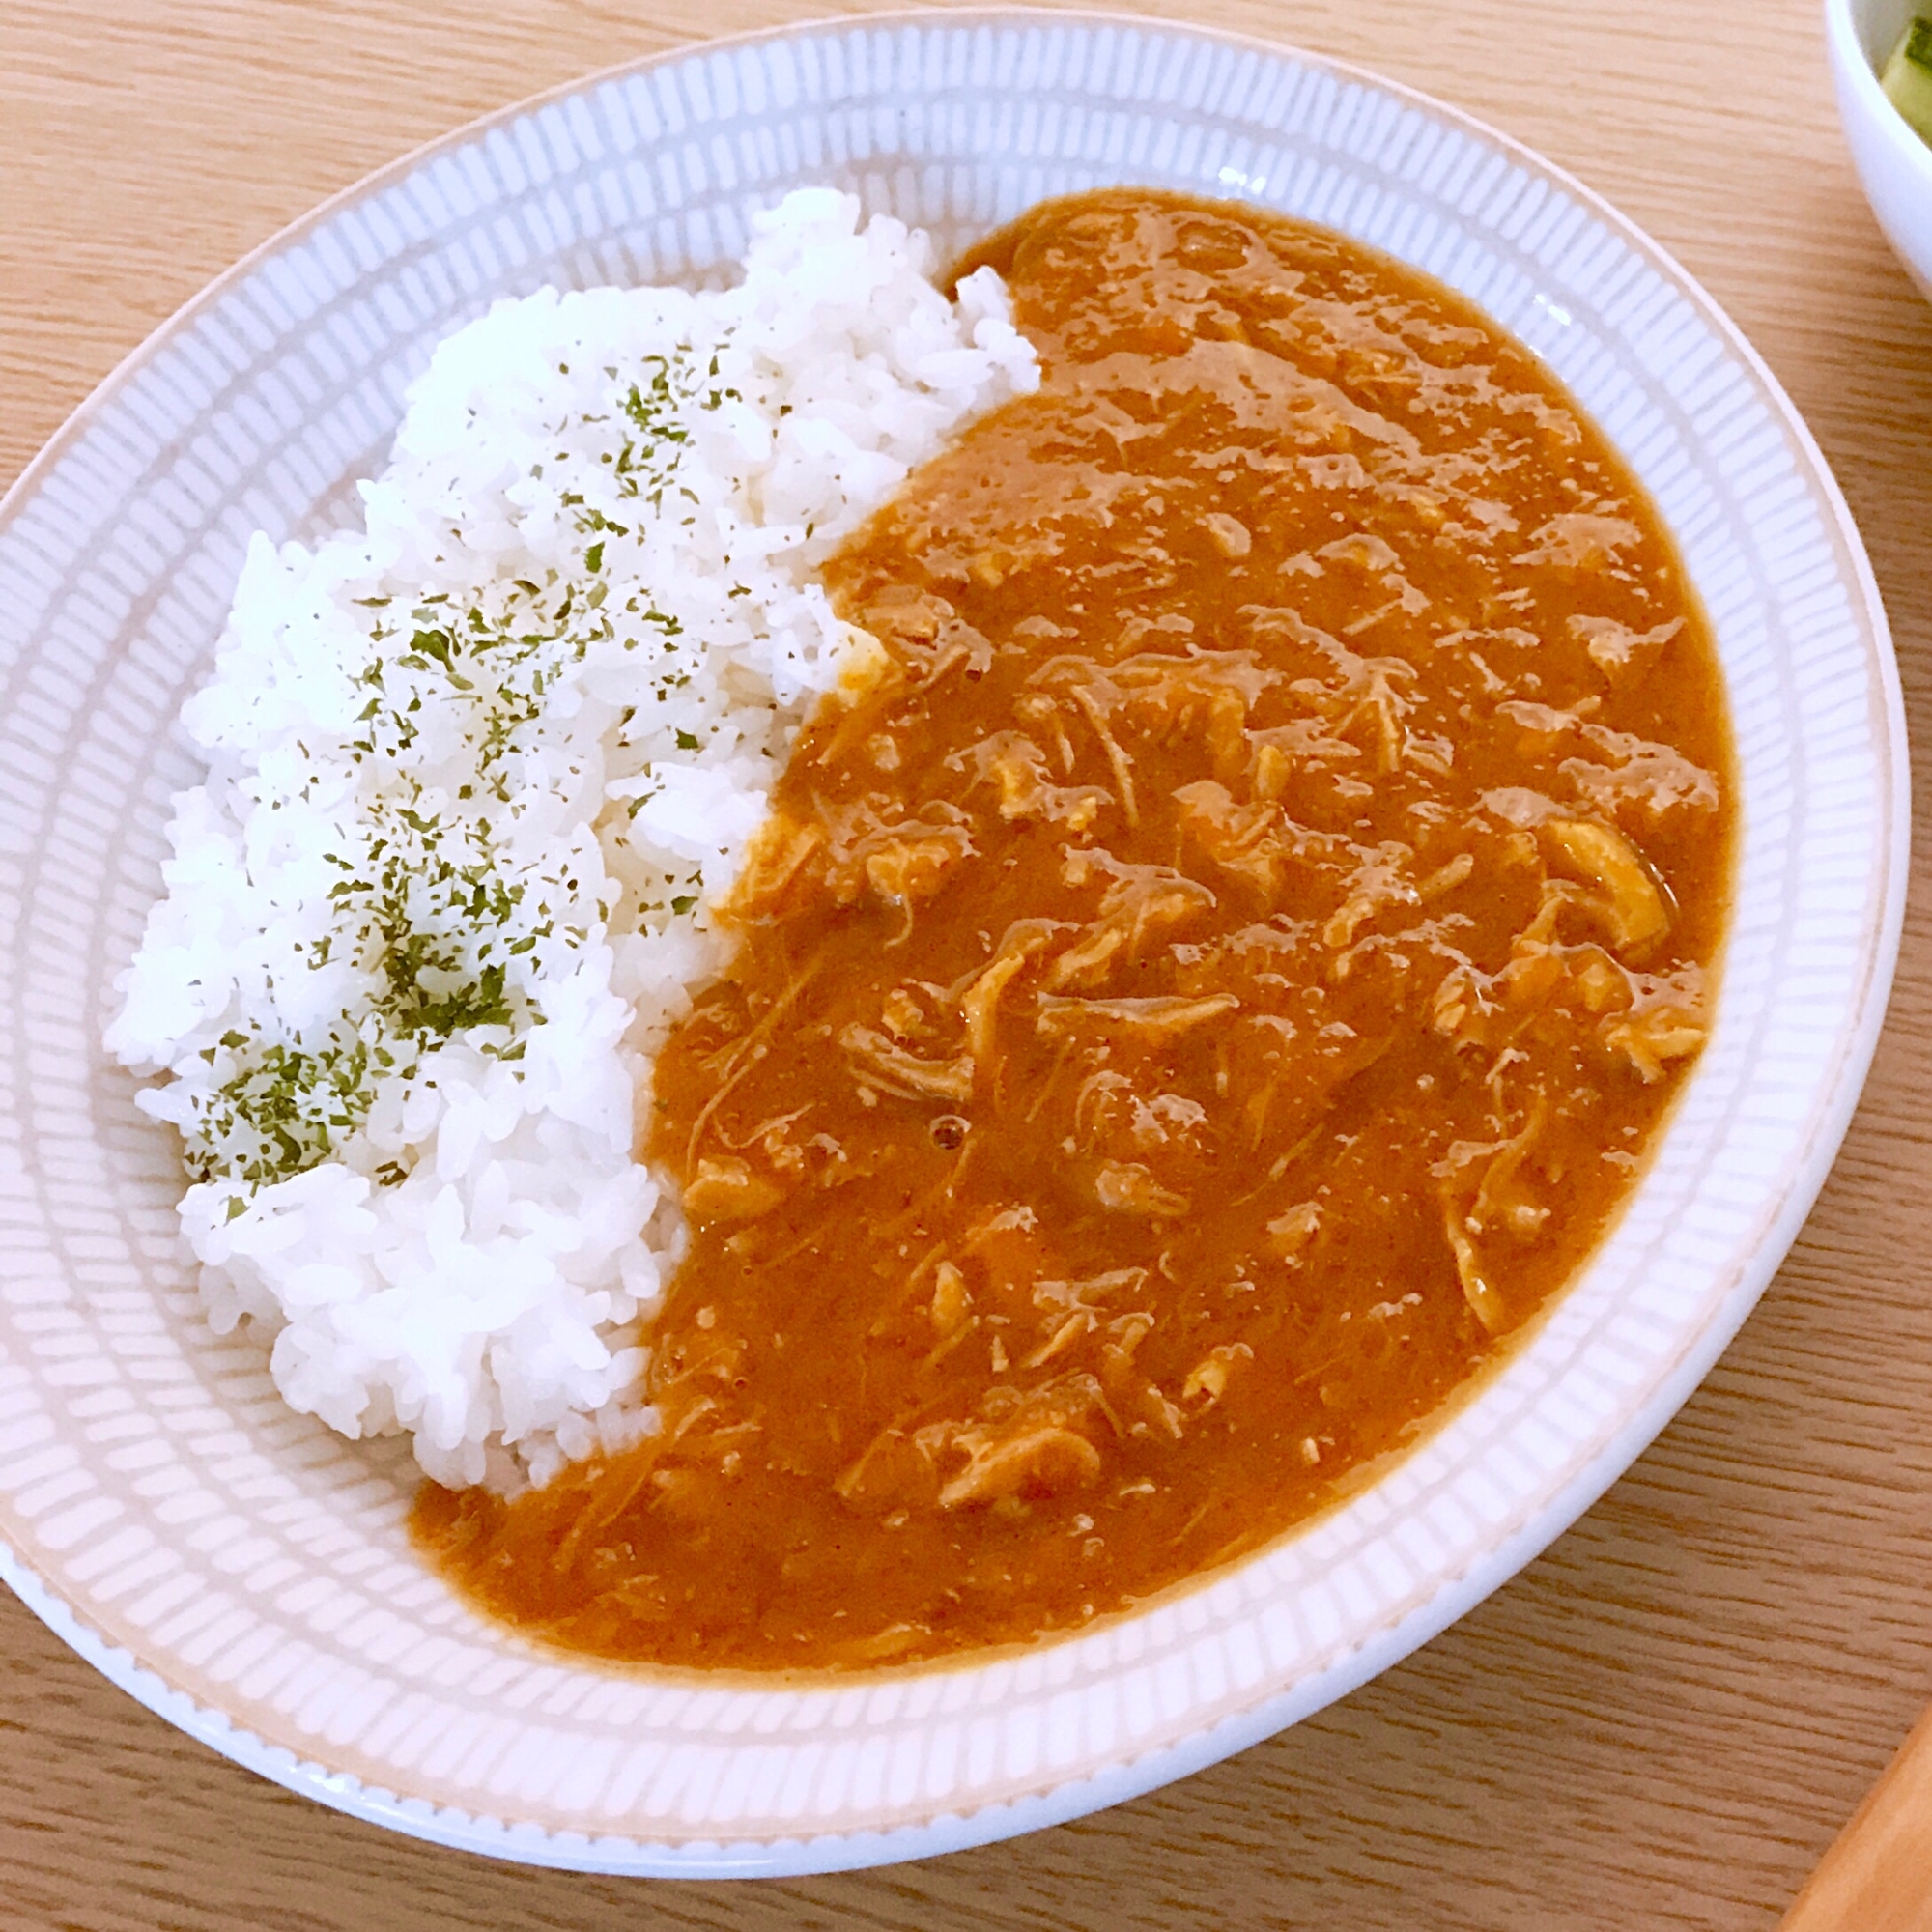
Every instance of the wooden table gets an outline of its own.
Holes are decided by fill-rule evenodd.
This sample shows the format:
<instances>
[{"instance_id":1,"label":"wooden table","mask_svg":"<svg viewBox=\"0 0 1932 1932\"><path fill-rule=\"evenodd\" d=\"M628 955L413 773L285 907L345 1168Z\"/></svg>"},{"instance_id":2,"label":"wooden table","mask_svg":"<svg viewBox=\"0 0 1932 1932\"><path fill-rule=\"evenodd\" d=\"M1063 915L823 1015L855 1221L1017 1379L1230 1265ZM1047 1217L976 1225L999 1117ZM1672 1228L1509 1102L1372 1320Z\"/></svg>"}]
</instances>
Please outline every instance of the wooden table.
<instances>
[{"instance_id":1,"label":"wooden table","mask_svg":"<svg viewBox=\"0 0 1932 1932\"><path fill-rule=\"evenodd\" d=\"M0 1601L0 1926L156 1931L607 1927L1030 1927L1605 1928L1771 1926L1932 1690L1932 938L1920 891L1909 916L1891 1018L1861 1114L1806 1233L1739 1341L1655 1449L1539 1563L1413 1660L1300 1727L1181 1785L1077 1825L943 1861L841 1878L738 1886L605 1882L492 1865L401 1840L287 1795L174 1733L71 1656L10 1597ZM0 0L0 484L125 352L217 270L331 190L476 113L591 69L719 30L810 16L824 0L660 0L650 13L615 0ZM1870 221L1837 135L1815 0L1170 0L1169 10L1349 57L1475 111L1576 171L1672 248L1747 330L1812 424L1863 528L1893 620L1915 736L1924 753L1932 709L1932 323Z\"/></svg>"}]
</instances>

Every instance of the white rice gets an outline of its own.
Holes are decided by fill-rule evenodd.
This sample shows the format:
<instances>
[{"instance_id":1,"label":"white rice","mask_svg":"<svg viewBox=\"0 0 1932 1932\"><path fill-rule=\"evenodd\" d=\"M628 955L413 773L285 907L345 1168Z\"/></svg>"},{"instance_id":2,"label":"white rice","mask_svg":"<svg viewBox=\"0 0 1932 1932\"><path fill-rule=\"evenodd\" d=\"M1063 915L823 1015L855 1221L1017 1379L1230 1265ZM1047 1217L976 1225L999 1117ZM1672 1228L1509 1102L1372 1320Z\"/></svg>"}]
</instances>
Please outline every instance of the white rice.
<instances>
[{"instance_id":1,"label":"white rice","mask_svg":"<svg viewBox=\"0 0 1932 1932\"><path fill-rule=\"evenodd\" d=\"M170 1075L141 1104L182 1130L193 1181L180 1207L215 1328L248 1318L273 1331L272 1373L286 1400L351 1436L410 1431L420 1465L440 1481L514 1487L653 1426L637 1391L649 1318L681 1247L682 1224L668 1185L634 1158L654 1052L726 953L706 908L730 887L800 723L837 679L849 639L813 575L834 545L963 422L1038 380L996 276L981 270L949 303L929 282L926 240L830 190L801 190L757 223L741 286L725 294L608 289L506 301L443 343L411 394L388 469L362 488L366 527L314 547L252 542L212 679L183 713L209 778L175 800L171 862L106 1044L134 1068Z\"/></svg>"}]
</instances>

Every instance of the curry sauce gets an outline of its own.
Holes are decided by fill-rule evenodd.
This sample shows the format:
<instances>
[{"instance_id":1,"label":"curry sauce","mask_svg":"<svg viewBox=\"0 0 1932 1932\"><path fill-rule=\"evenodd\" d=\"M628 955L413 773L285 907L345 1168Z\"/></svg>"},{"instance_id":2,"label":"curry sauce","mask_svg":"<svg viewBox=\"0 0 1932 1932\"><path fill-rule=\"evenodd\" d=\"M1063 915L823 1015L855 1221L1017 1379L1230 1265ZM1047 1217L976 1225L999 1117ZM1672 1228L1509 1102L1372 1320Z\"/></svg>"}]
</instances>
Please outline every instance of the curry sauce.
<instances>
[{"instance_id":1,"label":"curry sauce","mask_svg":"<svg viewBox=\"0 0 1932 1932\"><path fill-rule=\"evenodd\" d=\"M1270 1541L1409 1442L1572 1277L1628 1194L1705 1031L1726 912L1734 813L1728 721L1713 645L1657 514L1605 440L1530 354L1432 280L1328 233L1236 207L1133 190L1046 203L972 255L1000 269L1043 363L1041 389L984 417L843 548L827 585L859 639L850 685L802 734L730 907L740 952L660 1054L646 1155L679 1182L693 1238L652 1331L655 1438L513 1500L425 1487L414 1519L422 1544L481 1604L551 1642L618 1660L749 1669L871 1667L1074 1630Z\"/></svg>"}]
</instances>

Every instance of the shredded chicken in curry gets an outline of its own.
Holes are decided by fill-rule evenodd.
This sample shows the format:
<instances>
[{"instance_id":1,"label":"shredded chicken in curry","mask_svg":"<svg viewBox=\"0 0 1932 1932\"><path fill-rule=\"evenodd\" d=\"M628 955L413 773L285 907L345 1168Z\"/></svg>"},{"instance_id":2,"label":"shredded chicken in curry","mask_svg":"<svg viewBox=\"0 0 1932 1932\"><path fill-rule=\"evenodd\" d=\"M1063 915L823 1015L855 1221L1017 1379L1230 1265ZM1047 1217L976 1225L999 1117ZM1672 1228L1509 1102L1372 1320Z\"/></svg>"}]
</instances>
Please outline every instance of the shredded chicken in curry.
<instances>
[{"instance_id":1,"label":"shredded chicken in curry","mask_svg":"<svg viewBox=\"0 0 1932 1932\"><path fill-rule=\"evenodd\" d=\"M1080 1628L1276 1537L1413 1438L1575 1273L1628 1193L1704 1032L1727 899L1733 796L1723 691L1706 629L1654 510L1601 436L1529 355L1432 281L1326 233L1226 205L1118 191L1043 205L975 254L1006 272L1046 378L926 468L837 561L830 588L873 644L866 682L807 729L731 908L742 951L660 1058L648 1154L678 1179L695 1236L653 1335L658 1438L514 1501L426 1490L417 1528L447 1569L495 1610L562 1645L620 1659L753 1669L874 1667Z\"/></svg>"}]
</instances>

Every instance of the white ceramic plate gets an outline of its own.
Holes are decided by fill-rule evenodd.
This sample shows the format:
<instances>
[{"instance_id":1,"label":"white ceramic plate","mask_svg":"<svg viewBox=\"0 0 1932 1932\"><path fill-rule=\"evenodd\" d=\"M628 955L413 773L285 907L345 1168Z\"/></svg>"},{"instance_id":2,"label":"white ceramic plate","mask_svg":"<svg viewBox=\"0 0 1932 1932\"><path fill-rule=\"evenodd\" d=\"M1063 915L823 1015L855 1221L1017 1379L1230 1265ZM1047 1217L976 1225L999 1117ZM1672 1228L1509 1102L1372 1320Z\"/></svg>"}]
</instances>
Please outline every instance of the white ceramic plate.
<instances>
[{"instance_id":1,"label":"white ceramic plate","mask_svg":"<svg viewBox=\"0 0 1932 1932\"><path fill-rule=\"evenodd\" d=\"M78 1651L182 1728L295 1790L443 1844L609 1873L800 1872L931 1854L1072 1817L1192 1771L1297 1719L1401 1658L1514 1573L1621 1472L1694 1386L1753 1303L1803 1220L1846 1125L1879 1029L1899 927L1907 841L1905 735L1886 626L1856 531L1804 427L1737 331L1657 247L1568 177L1444 106L1313 56L1141 20L986 12L831 24L701 49L598 77L456 135L351 190L239 266L149 342L88 402L0 506L0 1575ZM177 1160L98 1042L157 879L168 793L195 777L171 721L207 668L248 532L307 535L332 524L384 455L405 386L437 338L505 292L709 272L740 250L748 213L796 182L832 180L958 244L1048 193L1123 181L1226 192L1336 226L1436 273L1535 347L1596 415L1663 507L1718 630L1742 757L1744 840L1734 931L1718 1022L1653 1170L1604 1251L1503 1373L1370 1492L1243 1566L1131 1620L1008 1661L824 1689L703 1688L557 1662L480 1622L414 1561L404 1534L409 1473L392 1449L344 1444L276 1401L258 1347L207 1330L172 1231Z\"/></svg>"}]
</instances>

